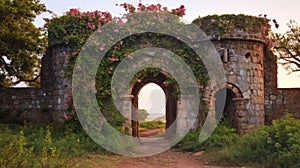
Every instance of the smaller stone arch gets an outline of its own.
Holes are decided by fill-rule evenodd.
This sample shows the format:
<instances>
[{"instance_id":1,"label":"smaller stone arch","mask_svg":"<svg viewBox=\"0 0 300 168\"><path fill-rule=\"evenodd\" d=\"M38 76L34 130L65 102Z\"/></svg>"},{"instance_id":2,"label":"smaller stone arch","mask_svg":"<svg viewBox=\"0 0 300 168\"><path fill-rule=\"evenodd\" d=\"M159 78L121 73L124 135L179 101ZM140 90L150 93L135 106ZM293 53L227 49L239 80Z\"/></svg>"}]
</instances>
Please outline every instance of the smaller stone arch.
<instances>
[{"instance_id":1,"label":"smaller stone arch","mask_svg":"<svg viewBox=\"0 0 300 168\"><path fill-rule=\"evenodd\" d=\"M230 127L237 129L238 127L238 121L237 106L235 100L244 98L243 97L242 93L240 90L237 86L231 83L227 83L225 88L219 90L215 93L214 98L214 104L215 108L216 116L217 119L221 118L222 122L224 122ZM226 89L226 92L224 92L224 89ZM223 94L226 93L226 95L220 95ZM224 101L224 97L225 99L225 104ZM222 116L219 115L223 114L222 115Z\"/></svg>"}]
</instances>

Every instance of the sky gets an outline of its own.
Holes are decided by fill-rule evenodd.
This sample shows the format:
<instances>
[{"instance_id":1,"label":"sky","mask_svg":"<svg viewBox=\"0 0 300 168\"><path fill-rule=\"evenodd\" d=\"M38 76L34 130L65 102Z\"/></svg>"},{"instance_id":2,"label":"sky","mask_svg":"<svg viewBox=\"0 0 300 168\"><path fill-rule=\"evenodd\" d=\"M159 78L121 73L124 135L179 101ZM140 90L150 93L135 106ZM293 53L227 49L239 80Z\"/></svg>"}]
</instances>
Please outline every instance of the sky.
<instances>
[{"instance_id":1,"label":"sky","mask_svg":"<svg viewBox=\"0 0 300 168\"><path fill-rule=\"evenodd\" d=\"M299 23L300 19L300 10L299 12L300 1L292 0L287 1L279 0L215 0L175 0L142 0L142 4L158 4L158 3L171 9L179 7L180 5L184 5L186 9L186 15L182 18L189 23L199 16L205 16L215 14L245 14L257 16L261 14L266 14L269 19L276 19L280 26L279 29L274 30L275 32L284 33L287 29L286 24L292 19ZM98 10L103 11L109 11L114 16L121 16L124 12L123 8L116 6L116 4L127 3L134 4L138 4L141 0L65 0L61 1L49 0L41 0L41 3L44 3L49 10L53 11L56 15L61 15L71 8L78 8L84 11ZM288 72L284 70L281 66L279 66L278 81L278 86L281 88L287 88L300 87L300 73L296 74L287 75ZM45 17L50 18L51 14L43 14L36 19L35 24L41 27L44 23L42 18ZM159 90L155 86L152 91ZM148 97L150 92L148 90Z\"/></svg>"},{"instance_id":2,"label":"sky","mask_svg":"<svg viewBox=\"0 0 300 168\"><path fill-rule=\"evenodd\" d=\"M157 85L153 83L150 83L146 85L140 90L138 97L138 103L139 109L145 109L150 114L147 119L148 120L152 120L156 119L165 115L166 107L166 99L164 91Z\"/></svg>"}]
</instances>

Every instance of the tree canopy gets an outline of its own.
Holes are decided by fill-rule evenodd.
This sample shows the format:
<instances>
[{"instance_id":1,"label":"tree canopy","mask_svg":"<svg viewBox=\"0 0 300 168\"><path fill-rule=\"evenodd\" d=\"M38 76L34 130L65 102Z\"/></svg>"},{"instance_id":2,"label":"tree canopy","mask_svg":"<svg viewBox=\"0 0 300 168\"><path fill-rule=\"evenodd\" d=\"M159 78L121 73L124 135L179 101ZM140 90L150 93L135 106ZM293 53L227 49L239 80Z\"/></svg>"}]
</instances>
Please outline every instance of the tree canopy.
<instances>
[{"instance_id":1,"label":"tree canopy","mask_svg":"<svg viewBox=\"0 0 300 168\"><path fill-rule=\"evenodd\" d=\"M278 59L278 62L284 66L290 73L296 72L300 72L300 28L295 21L291 20L288 24L289 29L286 33L282 34L274 34L273 36L275 44L274 45L274 52Z\"/></svg>"},{"instance_id":2,"label":"tree canopy","mask_svg":"<svg viewBox=\"0 0 300 168\"><path fill-rule=\"evenodd\" d=\"M40 63L39 55L43 53L46 43L45 37L43 37L42 30L36 27L33 22L37 15L47 11L47 10L44 4L41 4L39 0L0 0L0 30L1 28L0 37L0 86L12 86L17 84L21 82L33 82L38 80L39 76L39 69Z\"/></svg>"}]
</instances>

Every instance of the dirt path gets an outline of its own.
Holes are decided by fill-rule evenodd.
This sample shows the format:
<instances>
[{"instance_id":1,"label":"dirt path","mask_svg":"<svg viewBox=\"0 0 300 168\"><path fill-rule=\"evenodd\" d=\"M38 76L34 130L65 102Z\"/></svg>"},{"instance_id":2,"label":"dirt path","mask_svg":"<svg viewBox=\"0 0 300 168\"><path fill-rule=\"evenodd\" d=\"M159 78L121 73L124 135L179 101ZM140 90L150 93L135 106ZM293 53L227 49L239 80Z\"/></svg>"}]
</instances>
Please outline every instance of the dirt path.
<instances>
[{"instance_id":1,"label":"dirt path","mask_svg":"<svg viewBox=\"0 0 300 168\"><path fill-rule=\"evenodd\" d=\"M204 152L190 153L176 152L172 150L168 150L168 151L152 156L134 158L116 155L103 156L97 155L92 155L85 159L79 159L79 162L83 163L84 167L99 168L227 168L223 166L218 166L210 165L204 159L200 159L203 153ZM141 142L148 143L147 140L143 140L142 137L152 136L161 133L164 129L158 128L156 129L152 129L144 130L140 132L141 138ZM156 137L157 145L150 148L145 148L146 151L157 150L154 148L159 146L164 144L164 139L160 137Z\"/></svg>"},{"instance_id":2,"label":"dirt path","mask_svg":"<svg viewBox=\"0 0 300 168\"><path fill-rule=\"evenodd\" d=\"M153 129L148 129L140 131L139 132L141 137L144 137L156 135L161 133L164 132L164 128L157 128Z\"/></svg>"},{"instance_id":3,"label":"dirt path","mask_svg":"<svg viewBox=\"0 0 300 168\"><path fill-rule=\"evenodd\" d=\"M206 164L199 161L196 156L192 156L191 154L185 154L180 152L168 151L154 156L145 157L141 158L127 158L115 165L116 167L117 168L165 168L222 168L217 166L212 166L206 165Z\"/></svg>"},{"instance_id":4,"label":"dirt path","mask_svg":"<svg viewBox=\"0 0 300 168\"><path fill-rule=\"evenodd\" d=\"M128 157L116 155L103 156L99 155L93 155L86 158L82 158L76 161L81 163L81 165L85 167L96 168L229 168L229 167L209 165L209 164L201 161L197 158L201 157L201 152L195 153L187 153L177 152L169 150L163 153L157 155L145 157L135 158Z\"/></svg>"}]
</instances>

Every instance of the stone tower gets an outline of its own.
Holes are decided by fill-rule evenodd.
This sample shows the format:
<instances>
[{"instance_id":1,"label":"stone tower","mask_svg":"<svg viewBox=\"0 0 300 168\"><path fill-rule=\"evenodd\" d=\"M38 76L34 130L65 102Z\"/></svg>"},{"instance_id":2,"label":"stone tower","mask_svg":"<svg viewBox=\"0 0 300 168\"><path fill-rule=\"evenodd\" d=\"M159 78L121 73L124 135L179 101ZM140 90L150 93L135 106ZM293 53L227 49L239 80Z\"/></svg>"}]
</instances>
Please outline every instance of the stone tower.
<instances>
[{"instance_id":1,"label":"stone tower","mask_svg":"<svg viewBox=\"0 0 300 168\"><path fill-rule=\"evenodd\" d=\"M242 134L256 126L263 125L265 121L264 118L265 115L264 110L264 54L266 43L264 40L264 35L261 30L262 27L257 27L257 25L248 25L248 27L243 27L239 25L238 20L242 22L250 19L255 21L256 17L252 17L241 15L223 15L221 16L209 16L203 19L201 22L200 28L204 30L211 39L216 48L219 53L225 71L226 81L226 90L227 92L225 106L223 110L223 115L228 125L235 128L238 133ZM217 107L219 90L223 88L212 88L209 84L206 89L204 98L207 102L209 110L216 111L223 107ZM211 24L211 22L225 22L229 25L224 25L223 34L221 34L211 29L207 30L207 25ZM215 30L219 30L216 24ZM259 20L263 18L257 18Z\"/></svg>"}]
</instances>

